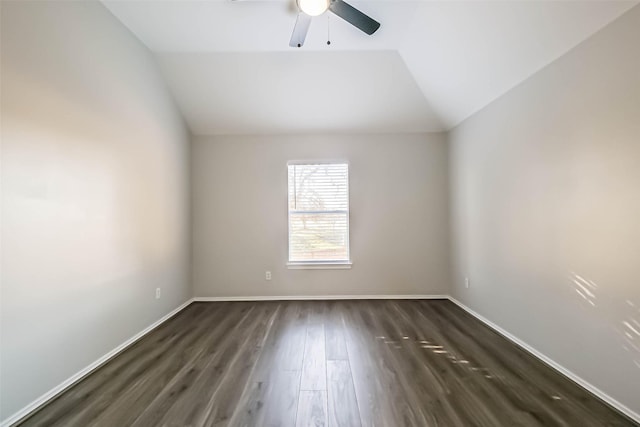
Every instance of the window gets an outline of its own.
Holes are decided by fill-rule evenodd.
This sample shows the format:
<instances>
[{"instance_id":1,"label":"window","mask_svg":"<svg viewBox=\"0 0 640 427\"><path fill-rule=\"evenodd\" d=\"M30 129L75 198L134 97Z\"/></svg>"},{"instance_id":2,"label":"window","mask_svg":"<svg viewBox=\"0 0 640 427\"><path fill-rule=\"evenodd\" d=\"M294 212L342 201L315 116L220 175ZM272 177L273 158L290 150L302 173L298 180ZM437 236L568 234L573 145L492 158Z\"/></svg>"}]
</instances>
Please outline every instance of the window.
<instances>
[{"instance_id":1,"label":"window","mask_svg":"<svg viewBox=\"0 0 640 427\"><path fill-rule=\"evenodd\" d=\"M340 163L292 164L288 164L289 259L289 267L303 266L310 268L329 265L334 267L341 266L346 268L350 265L349 246L349 209L348 164Z\"/></svg>"}]
</instances>

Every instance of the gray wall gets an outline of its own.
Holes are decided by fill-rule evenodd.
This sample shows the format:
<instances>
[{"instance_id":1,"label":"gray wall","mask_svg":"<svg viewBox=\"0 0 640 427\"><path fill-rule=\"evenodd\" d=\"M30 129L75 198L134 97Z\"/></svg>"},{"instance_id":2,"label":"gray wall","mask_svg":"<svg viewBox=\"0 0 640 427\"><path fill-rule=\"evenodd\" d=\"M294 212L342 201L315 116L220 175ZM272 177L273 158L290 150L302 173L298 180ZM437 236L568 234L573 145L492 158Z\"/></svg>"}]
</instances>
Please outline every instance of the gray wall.
<instances>
[{"instance_id":1,"label":"gray wall","mask_svg":"<svg viewBox=\"0 0 640 427\"><path fill-rule=\"evenodd\" d=\"M193 264L194 293L196 297L225 296L249 296L446 294L449 287L447 149L443 134L416 134L411 135L237 136L200 137L195 139L192 151L193 227L194 231ZM353 266L351 270L287 270L287 160L344 159L350 162L351 252ZM272 270L273 280L265 281L265 270Z\"/></svg>"},{"instance_id":2,"label":"gray wall","mask_svg":"<svg viewBox=\"0 0 640 427\"><path fill-rule=\"evenodd\" d=\"M188 284L188 151L189 135L167 92L150 53L98 2L2 2L2 98L2 220L1 385L0 418L5 419L189 299L192 292ZM154 299L155 287L162 287L162 299Z\"/></svg>"},{"instance_id":3,"label":"gray wall","mask_svg":"<svg viewBox=\"0 0 640 427\"><path fill-rule=\"evenodd\" d=\"M640 48L640 6L636 8L462 124L450 133L454 271L452 294L460 301L640 414L640 244ZM471 277L470 289L464 287L464 276Z\"/></svg>"}]
</instances>

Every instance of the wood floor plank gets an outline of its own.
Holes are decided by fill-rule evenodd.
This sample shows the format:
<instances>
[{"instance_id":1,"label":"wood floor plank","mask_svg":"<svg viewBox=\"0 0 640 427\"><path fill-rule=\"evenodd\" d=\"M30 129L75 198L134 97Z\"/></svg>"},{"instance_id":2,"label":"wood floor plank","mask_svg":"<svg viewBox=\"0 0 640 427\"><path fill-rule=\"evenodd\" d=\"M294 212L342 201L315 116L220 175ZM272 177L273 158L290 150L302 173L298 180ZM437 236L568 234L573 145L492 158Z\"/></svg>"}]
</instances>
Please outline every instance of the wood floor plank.
<instances>
[{"instance_id":1,"label":"wood floor plank","mask_svg":"<svg viewBox=\"0 0 640 427\"><path fill-rule=\"evenodd\" d=\"M387 302L381 301L372 301L368 309L360 312L363 321L376 332L376 346L382 357L380 358L381 368L391 373L390 378L387 385L392 391L387 398L391 399L395 414L395 418L402 420L403 425L416 427L430 425L428 421L429 415L423 411L422 403L432 403L434 396L430 390L416 388L413 376L410 368L405 362L405 356L403 352L403 339L404 333L394 333L393 325L398 319L389 319L379 315L379 312Z\"/></svg>"},{"instance_id":2,"label":"wood floor plank","mask_svg":"<svg viewBox=\"0 0 640 427\"><path fill-rule=\"evenodd\" d=\"M401 346L403 364L401 368L414 375L415 381L414 389L421 401L425 402L427 410L422 412L430 424L438 424L444 419L455 425L464 425L464 416L473 413L479 422L488 425L498 425L519 420L517 414L508 411L508 408L500 407L485 389L487 381L484 376L479 384L473 383L474 378L462 369L465 364L456 364L457 356L437 326L426 321L422 323L420 328L416 327L415 317L406 312L407 304L392 302L379 308L381 318L387 321L389 334L398 338ZM456 396L455 400L448 396ZM422 331L429 331L427 335ZM387 320L394 319L393 323Z\"/></svg>"},{"instance_id":3,"label":"wood floor plank","mask_svg":"<svg viewBox=\"0 0 640 427\"><path fill-rule=\"evenodd\" d=\"M634 426L638 425L448 301L298 301L194 303L19 424L23 426L108 427L205 427L379 426L383 427L550 426Z\"/></svg>"},{"instance_id":4,"label":"wood floor plank","mask_svg":"<svg viewBox=\"0 0 640 427\"><path fill-rule=\"evenodd\" d=\"M274 323L271 333L265 343L252 376L252 382L270 382L270 377L274 372L287 371L300 372L302 368L308 313L298 304L284 303Z\"/></svg>"},{"instance_id":5,"label":"wood floor plank","mask_svg":"<svg viewBox=\"0 0 640 427\"><path fill-rule=\"evenodd\" d=\"M264 382L252 383L238 403L237 409L229 423L230 426L243 427L253 426L270 427L294 427L296 420L300 380L300 371L280 371L273 374L268 383Z\"/></svg>"},{"instance_id":6,"label":"wood floor plank","mask_svg":"<svg viewBox=\"0 0 640 427\"><path fill-rule=\"evenodd\" d=\"M398 413L399 408L394 403L399 391L394 373L382 358L379 341L384 338L374 330L373 325L366 322L360 313L369 309L369 304L363 304L347 301L343 313L347 348L362 426L387 426L397 424L402 418Z\"/></svg>"},{"instance_id":7,"label":"wood floor plank","mask_svg":"<svg viewBox=\"0 0 640 427\"><path fill-rule=\"evenodd\" d=\"M264 325L262 316L268 312L264 306L246 313L243 317L225 332L224 328L215 328L214 331L223 329L223 334L219 337L213 334L214 338L207 339L207 344L198 355L182 366L182 375L177 376L146 408L144 412L135 420L134 426L161 425L172 419L181 419L187 424L202 425L214 409L212 396L216 394L217 390L225 379L235 361L242 356L250 342L263 332Z\"/></svg>"},{"instance_id":8,"label":"wood floor plank","mask_svg":"<svg viewBox=\"0 0 640 427\"><path fill-rule=\"evenodd\" d=\"M471 396L477 396L483 399L483 412L492 414L503 424L510 419L536 426L539 421L544 425L558 425L556 416L550 406L542 407L534 413L522 410L521 405L516 404L505 383L511 375L511 365L500 370L495 363L495 357L502 357L485 351L481 345L476 346L473 353L465 353L464 346L459 345L464 340L469 338L452 327L452 323L445 318L433 318L435 314L425 315L431 308L427 310L423 307L422 311L415 314L421 317L430 318L439 323L439 333L435 339L442 344L444 349L448 352L448 357L455 357L450 362L461 360L468 361L465 365L467 377L468 390L472 392ZM466 401L470 401L473 397L467 397ZM471 413L475 410L470 408Z\"/></svg>"},{"instance_id":9,"label":"wood floor plank","mask_svg":"<svg viewBox=\"0 0 640 427\"><path fill-rule=\"evenodd\" d=\"M305 390L301 390L299 394L299 399L296 423L296 427L323 427L327 426L327 396L326 391L316 390L311 391Z\"/></svg>"},{"instance_id":10,"label":"wood floor plank","mask_svg":"<svg viewBox=\"0 0 640 427\"><path fill-rule=\"evenodd\" d=\"M361 425L358 406L350 368L348 360L329 360L327 363L327 376L328 422L330 427L357 427Z\"/></svg>"},{"instance_id":11,"label":"wood floor plank","mask_svg":"<svg viewBox=\"0 0 640 427\"><path fill-rule=\"evenodd\" d=\"M326 345L326 356L327 360L348 360L348 355L346 345L343 320L341 310L342 305L340 302L332 301L329 304L328 310L324 320Z\"/></svg>"},{"instance_id":12,"label":"wood floor plank","mask_svg":"<svg viewBox=\"0 0 640 427\"><path fill-rule=\"evenodd\" d=\"M246 303L233 306L226 312L226 316L220 317L212 315L212 319L216 319L216 323L205 321L190 330L190 334L196 337L194 341L187 345L165 355L156 366L156 374L147 376L128 389L112 401L112 405L97 418L96 422L106 425L139 425L138 418L143 415L153 414L158 417L173 404L174 400L186 390L186 386L197 377L199 361L208 360L209 350L221 340L228 339L227 330L247 322L255 310L254 306Z\"/></svg>"},{"instance_id":13,"label":"wood floor plank","mask_svg":"<svg viewBox=\"0 0 640 427\"><path fill-rule=\"evenodd\" d=\"M297 411L301 371L282 371L273 376L268 389L268 396L266 400L266 409L265 413L264 424L258 424L270 427L282 427L295 426Z\"/></svg>"},{"instance_id":14,"label":"wood floor plank","mask_svg":"<svg viewBox=\"0 0 640 427\"><path fill-rule=\"evenodd\" d=\"M273 323L272 329L263 346L255 367L249 380L250 385L245 391L229 425L245 426L293 427L295 424L308 315L308 311L298 304L288 304L282 304L282 308Z\"/></svg>"},{"instance_id":15,"label":"wood floor plank","mask_svg":"<svg viewBox=\"0 0 640 427\"><path fill-rule=\"evenodd\" d=\"M264 425L265 414L266 412L265 401L268 392L267 390L268 384L263 382L253 382L246 385L242 396L235 407L234 413L229 422L230 426L244 427Z\"/></svg>"},{"instance_id":16,"label":"wood floor plank","mask_svg":"<svg viewBox=\"0 0 640 427\"><path fill-rule=\"evenodd\" d=\"M227 426L230 422L238 408L238 403L250 383L252 372L264 344L271 330L274 320L278 313L279 307L275 309L271 308L272 313L263 313L261 320L253 331L244 335L244 340L241 344L235 357L225 366L224 377L215 391L209 399L209 405L206 410L206 417L202 417L203 422L195 424L206 426Z\"/></svg>"},{"instance_id":17,"label":"wood floor plank","mask_svg":"<svg viewBox=\"0 0 640 427\"><path fill-rule=\"evenodd\" d=\"M301 385L300 389L305 391L318 390L326 390L326 361L324 324L311 324L307 327L304 351Z\"/></svg>"}]
</instances>

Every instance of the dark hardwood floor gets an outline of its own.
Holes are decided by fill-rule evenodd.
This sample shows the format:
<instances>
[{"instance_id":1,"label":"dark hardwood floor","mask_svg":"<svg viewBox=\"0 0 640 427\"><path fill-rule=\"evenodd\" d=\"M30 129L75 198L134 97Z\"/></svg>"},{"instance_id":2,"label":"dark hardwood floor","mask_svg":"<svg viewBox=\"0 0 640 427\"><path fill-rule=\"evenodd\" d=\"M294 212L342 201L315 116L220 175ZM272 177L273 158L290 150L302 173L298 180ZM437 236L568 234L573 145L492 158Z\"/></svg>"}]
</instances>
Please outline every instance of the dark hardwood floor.
<instances>
[{"instance_id":1,"label":"dark hardwood floor","mask_svg":"<svg viewBox=\"0 0 640 427\"><path fill-rule=\"evenodd\" d=\"M387 426L631 426L636 424L483 325L449 301L331 301L194 303L26 420L22 426Z\"/></svg>"}]
</instances>

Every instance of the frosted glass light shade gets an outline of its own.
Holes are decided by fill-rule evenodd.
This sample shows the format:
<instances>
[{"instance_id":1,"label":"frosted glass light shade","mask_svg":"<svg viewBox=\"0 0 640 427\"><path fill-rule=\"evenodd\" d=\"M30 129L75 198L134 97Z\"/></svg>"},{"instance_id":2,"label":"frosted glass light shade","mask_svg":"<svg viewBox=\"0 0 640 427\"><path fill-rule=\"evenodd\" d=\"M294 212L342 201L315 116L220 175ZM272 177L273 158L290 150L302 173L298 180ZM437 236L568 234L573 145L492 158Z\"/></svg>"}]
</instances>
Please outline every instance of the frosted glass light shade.
<instances>
[{"instance_id":1,"label":"frosted glass light shade","mask_svg":"<svg viewBox=\"0 0 640 427\"><path fill-rule=\"evenodd\" d=\"M300 10L306 14L310 16L317 16L322 14L328 9L330 0L297 0L298 5Z\"/></svg>"}]
</instances>

